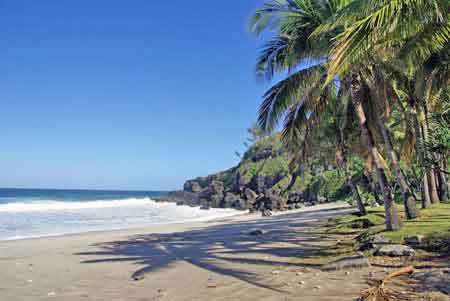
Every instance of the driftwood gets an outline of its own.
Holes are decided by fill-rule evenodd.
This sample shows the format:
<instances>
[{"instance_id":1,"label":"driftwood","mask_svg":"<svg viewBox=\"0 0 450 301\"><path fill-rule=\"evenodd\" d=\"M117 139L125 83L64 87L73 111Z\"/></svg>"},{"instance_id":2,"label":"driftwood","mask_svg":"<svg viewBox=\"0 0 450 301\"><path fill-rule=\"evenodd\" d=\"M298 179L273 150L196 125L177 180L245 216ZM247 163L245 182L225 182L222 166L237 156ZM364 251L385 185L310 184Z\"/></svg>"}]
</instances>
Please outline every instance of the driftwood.
<instances>
[{"instance_id":1,"label":"driftwood","mask_svg":"<svg viewBox=\"0 0 450 301\"><path fill-rule=\"evenodd\" d=\"M361 291L360 295L362 300L369 301L380 301L399 300L398 292L395 291L386 287L385 284L392 280L394 278L407 274L412 275L416 270L411 266L400 269L388 275L383 279L374 287Z\"/></svg>"}]
</instances>

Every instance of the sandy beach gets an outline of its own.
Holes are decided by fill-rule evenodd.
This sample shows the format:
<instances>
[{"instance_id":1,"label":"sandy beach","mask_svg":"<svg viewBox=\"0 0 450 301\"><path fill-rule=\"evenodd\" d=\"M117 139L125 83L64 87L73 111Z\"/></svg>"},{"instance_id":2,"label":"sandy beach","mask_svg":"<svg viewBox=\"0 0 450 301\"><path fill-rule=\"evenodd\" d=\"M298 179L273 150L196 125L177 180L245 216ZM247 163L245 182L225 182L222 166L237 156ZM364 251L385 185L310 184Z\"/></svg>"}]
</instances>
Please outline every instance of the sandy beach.
<instances>
[{"instance_id":1,"label":"sandy beach","mask_svg":"<svg viewBox=\"0 0 450 301\"><path fill-rule=\"evenodd\" d=\"M0 242L0 300L174 300L352 300L359 290L366 287L364 279L368 272L364 269L348 272L341 271L329 273L320 271L320 265L305 263L304 259L335 244L337 238L314 232L315 228L332 216L351 211L345 204L326 204L278 214L264 218L257 215L243 215L215 221L158 226L142 229L89 233L59 237ZM254 228L265 230L265 235L253 236L246 233Z\"/></svg>"}]
</instances>

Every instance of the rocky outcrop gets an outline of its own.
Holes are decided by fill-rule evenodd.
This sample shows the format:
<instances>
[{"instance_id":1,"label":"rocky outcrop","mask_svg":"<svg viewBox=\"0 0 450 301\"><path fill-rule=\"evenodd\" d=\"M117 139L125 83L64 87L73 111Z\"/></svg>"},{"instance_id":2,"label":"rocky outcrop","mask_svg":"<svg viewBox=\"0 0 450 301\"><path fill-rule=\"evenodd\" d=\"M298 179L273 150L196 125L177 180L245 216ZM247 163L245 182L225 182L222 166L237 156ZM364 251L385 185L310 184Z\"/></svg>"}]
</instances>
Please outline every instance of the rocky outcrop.
<instances>
[{"instance_id":1,"label":"rocky outcrop","mask_svg":"<svg viewBox=\"0 0 450 301\"><path fill-rule=\"evenodd\" d=\"M200 177L186 181L183 186L183 190L170 193L166 199L181 205L199 206L203 209L216 208L231 208L255 211L290 210L329 201L309 191L296 191L295 184L301 177L288 171L288 159L283 147L279 136L273 136L261 141L250 147L244 155L239 165L228 170L204 177Z\"/></svg>"}]
</instances>

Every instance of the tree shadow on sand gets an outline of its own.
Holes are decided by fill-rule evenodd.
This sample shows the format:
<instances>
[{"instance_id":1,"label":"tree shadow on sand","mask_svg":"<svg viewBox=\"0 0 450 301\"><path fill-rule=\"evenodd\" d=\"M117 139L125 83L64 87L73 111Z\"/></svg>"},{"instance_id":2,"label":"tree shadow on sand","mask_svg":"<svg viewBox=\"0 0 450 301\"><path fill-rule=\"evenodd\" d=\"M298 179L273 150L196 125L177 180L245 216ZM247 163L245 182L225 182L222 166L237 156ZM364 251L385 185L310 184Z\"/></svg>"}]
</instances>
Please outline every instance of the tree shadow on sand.
<instances>
[{"instance_id":1,"label":"tree shadow on sand","mask_svg":"<svg viewBox=\"0 0 450 301\"><path fill-rule=\"evenodd\" d=\"M106 262L132 262L140 267L130 276L134 279L140 279L146 274L169 268L179 261L187 262L197 267L222 275L229 276L255 286L281 292L280 288L264 281L264 277L256 272L258 266L272 266L276 268L320 268L320 264L304 263L297 259L310 257L328 252L338 238L336 235L324 235L316 231L311 231L313 227L317 227L320 222L343 212L343 209L329 210L323 209L300 213L295 213L261 219L230 224L214 225L204 228L199 228L177 233L163 234L152 234L132 236L125 240L106 242L90 246L99 249L95 251L76 253L80 256L92 256L92 259L82 260L83 264L92 264ZM259 236L247 235L254 228L268 231L264 234Z\"/></svg>"}]
</instances>

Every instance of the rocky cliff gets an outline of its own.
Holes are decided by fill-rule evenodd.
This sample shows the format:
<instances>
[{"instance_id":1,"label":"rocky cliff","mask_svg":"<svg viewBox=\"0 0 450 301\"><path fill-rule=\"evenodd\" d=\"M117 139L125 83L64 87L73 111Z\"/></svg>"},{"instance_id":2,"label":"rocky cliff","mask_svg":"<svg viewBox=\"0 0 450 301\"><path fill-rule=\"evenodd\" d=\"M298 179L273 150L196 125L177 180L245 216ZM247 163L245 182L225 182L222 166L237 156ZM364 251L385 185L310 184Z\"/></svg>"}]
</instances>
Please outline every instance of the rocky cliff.
<instances>
[{"instance_id":1,"label":"rocky cliff","mask_svg":"<svg viewBox=\"0 0 450 301\"><path fill-rule=\"evenodd\" d=\"M233 208L241 210L285 210L328 201L328 199L311 190L312 177L310 173L304 173L300 176L289 171L287 154L282 145L279 135L274 135L258 142L251 146L243 156L240 163L236 166L228 170L211 175L186 181L182 191L170 192L168 199L181 205L200 206L204 209L213 208Z\"/></svg>"}]
</instances>

